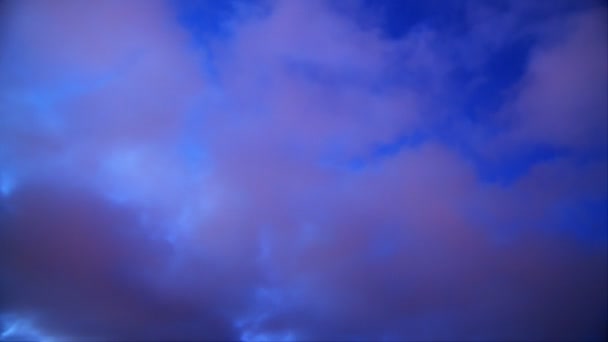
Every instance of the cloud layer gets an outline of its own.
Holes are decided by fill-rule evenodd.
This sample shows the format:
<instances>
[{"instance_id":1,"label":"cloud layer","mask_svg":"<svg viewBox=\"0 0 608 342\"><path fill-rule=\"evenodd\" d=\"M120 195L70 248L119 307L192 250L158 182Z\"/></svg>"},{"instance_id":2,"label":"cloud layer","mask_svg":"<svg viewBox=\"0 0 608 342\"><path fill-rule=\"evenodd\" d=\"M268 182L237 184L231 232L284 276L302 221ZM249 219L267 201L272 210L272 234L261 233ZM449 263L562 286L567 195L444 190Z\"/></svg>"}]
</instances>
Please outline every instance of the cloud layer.
<instances>
[{"instance_id":1,"label":"cloud layer","mask_svg":"<svg viewBox=\"0 0 608 342\"><path fill-rule=\"evenodd\" d=\"M214 2L189 2L113 1L87 5L74 1L22 1L4 3L0 36L0 285L0 330L5 340L247 340L599 340L606 337L608 201L608 38L606 5L594 2L541 4L470 2L404 9L391 2L272 1L264 2L230 2L229 14L212 18ZM221 21L222 31L207 30L212 20Z\"/></svg>"}]
</instances>

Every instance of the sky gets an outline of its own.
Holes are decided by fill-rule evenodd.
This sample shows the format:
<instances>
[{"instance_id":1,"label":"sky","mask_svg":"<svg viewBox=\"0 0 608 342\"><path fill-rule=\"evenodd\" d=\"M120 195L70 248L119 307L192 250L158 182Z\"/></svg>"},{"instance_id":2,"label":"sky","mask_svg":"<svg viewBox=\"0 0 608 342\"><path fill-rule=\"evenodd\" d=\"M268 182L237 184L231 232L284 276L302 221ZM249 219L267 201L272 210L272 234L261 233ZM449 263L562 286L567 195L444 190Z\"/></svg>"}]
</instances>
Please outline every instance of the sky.
<instances>
[{"instance_id":1,"label":"sky","mask_svg":"<svg viewBox=\"0 0 608 342\"><path fill-rule=\"evenodd\" d=\"M196 340L239 341L595 341L607 339L608 310L608 5L605 1L433 0L206 0L134 1L11 0L0 2L0 341Z\"/></svg>"}]
</instances>

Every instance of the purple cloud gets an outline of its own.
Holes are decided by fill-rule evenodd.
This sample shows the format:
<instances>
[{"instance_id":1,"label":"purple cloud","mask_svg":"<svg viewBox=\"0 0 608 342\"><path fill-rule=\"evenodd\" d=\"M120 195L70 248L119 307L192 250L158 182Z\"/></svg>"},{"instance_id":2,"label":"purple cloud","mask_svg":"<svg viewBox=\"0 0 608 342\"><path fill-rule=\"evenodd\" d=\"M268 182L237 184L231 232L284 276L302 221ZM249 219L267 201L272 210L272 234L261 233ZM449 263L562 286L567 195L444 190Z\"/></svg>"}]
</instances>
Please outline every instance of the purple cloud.
<instances>
[{"instance_id":1,"label":"purple cloud","mask_svg":"<svg viewBox=\"0 0 608 342\"><path fill-rule=\"evenodd\" d=\"M597 340L606 337L608 192L606 142L608 77L605 5L592 3L578 7L559 2L551 6L473 2L463 5L456 24L424 18L397 38L384 34L383 18L359 1L340 6L324 1L236 3L225 33L200 37L179 15L179 3L148 1L98 3L26 1L5 4L0 52L0 333L5 340L373 340ZM491 66L512 53L523 39L529 45L519 66L522 75L506 77ZM483 179L487 163L500 163L503 174L520 173L505 182ZM547 158L529 159L544 148L557 150Z\"/></svg>"}]
</instances>

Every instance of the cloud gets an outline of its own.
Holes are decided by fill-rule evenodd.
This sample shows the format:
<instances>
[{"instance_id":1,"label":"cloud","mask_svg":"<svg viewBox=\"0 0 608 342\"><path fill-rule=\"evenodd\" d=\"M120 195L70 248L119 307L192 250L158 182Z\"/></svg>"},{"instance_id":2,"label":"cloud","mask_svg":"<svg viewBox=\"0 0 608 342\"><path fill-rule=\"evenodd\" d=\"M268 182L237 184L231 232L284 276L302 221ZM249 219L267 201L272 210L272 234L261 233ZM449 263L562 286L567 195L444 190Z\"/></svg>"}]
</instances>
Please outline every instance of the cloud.
<instances>
[{"instance_id":1,"label":"cloud","mask_svg":"<svg viewBox=\"0 0 608 342\"><path fill-rule=\"evenodd\" d=\"M608 52L606 22L606 10L601 8L583 13L573 17L564 25L559 25L548 34L547 43L537 48L532 57L519 94L514 104L518 121L518 134L524 139L536 140L545 143L577 147L593 144L605 145L608 105Z\"/></svg>"},{"instance_id":2,"label":"cloud","mask_svg":"<svg viewBox=\"0 0 608 342\"><path fill-rule=\"evenodd\" d=\"M275 1L243 6L217 36L190 28L178 16L180 4L146 1L108 2L87 6L69 0L57 3L25 1L6 5L0 62L0 282L5 301L0 305L2 338L157 340L595 340L605 337L607 204L606 158L594 152L605 147L605 35L605 7L520 6L473 3L464 7L459 29L442 26L427 17L397 37L386 35L377 14L356 1L346 9L321 1ZM569 149L550 158L532 161L508 183L483 180L484 162L500 160L506 172L516 167L522 150L533 150L540 145ZM532 38L520 66L522 75L506 82L488 66L523 39ZM494 107L485 105L479 88L497 89ZM466 103L481 104L477 113Z\"/></svg>"},{"instance_id":3,"label":"cloud","mask_svg":"<svg viewBox=\"0 0 608 342\"><path fill-rule=\"evenodd\" d=\"M172 276L172 268L187 268L179 273L185 276L191 266L176 264L176 250L166 241L147 234L134 209L117 206L91 192L58 185L39 184L20 188L11 198L9 213L2 216L2 270L4 302L3 310L31 320L47 335L71 339L165 339L169 338L192 339L232 339L230 323L223 317L221 303L212 303L207 278L214 272L201 270L192 279ZM195 298L183 290L191 287L188 280L197 280L199 291Z\"/></svg>"}]
</instances>

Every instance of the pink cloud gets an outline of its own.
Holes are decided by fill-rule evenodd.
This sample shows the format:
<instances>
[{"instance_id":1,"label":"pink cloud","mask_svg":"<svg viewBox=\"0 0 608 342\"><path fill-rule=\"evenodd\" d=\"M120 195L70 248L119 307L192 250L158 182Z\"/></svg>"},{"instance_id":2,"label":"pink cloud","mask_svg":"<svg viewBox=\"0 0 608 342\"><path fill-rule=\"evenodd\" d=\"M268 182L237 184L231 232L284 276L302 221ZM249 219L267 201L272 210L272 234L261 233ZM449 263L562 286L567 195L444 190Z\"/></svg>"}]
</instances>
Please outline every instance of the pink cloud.
<instances>
[{"instance_id":1,"label":"pink cloud","mask_svg":"<svg viewBox=\"0 0 608 342\"><path fill-rule=\"evenodd\" d=\"M217 79L206 80L199 69L203 57L188 45L186 35L160 2L104 2L90 6L72 2L22 2L10 5L9 38L2 48L24 58L14 63L2 63L0 70L9 70L6 124L0 125L1 140L9 152L1 156L23 183L0 197L0 252L0 277L11 300L0 309L35 315L38 326L56 336L127 339L233 339L244 336L294 336L299 339L577 339L605 323L605 246L585 246L559 229L558 210L564 201L574 206L606 198L605 161L577 165L572 157L538 164L509 187L479 182L475 165L434 135L415 147L405 145L354 170L347 166L350 159L373 154L378 143L390 144L405 133L430 127L452 110L433 96L451 88L446 79L456 64L441 47L443 36L430 28L415 30L398 41L389 41L335 13L324 2L290 1L272 3L267 14L236 23L232 38L211 43L217 58ZM529 140L574 147L598 142L605 104L605 48L604 14L572 19L567 36L536 49L517 97L504 113L516 113L509 143ZM483 12L480 27L474 28L484 50L499 46L514 24L505 16L501 35L493 41ZM197 168L190 168L188 157L176 152L183 136L206 157ZM379 86L376 82L398 69L430 82L397 82ZM35 71L22 79L17 69L30 67ZM337 168L323 164L334 151ZM189 114L198 122L190 127Z\"/></svg>"},{"instance_id":2,"label":"pink cloud","mask_svg":"<svg viewBox=\"0 0 608 342\"><path fill-rule=\"evenodd\" d=\"M536 142L575 147L586 146L593 144L606 145L606 128L608 124L608 32L606 25L607 20L605 9L600 8L570 18L565 24L554 27L545 39L545 43L534 51L526 74L522 82L518 97L512 105L516 115L516 130L514 134L517 138Z\"/></svg>"}]
</instances>

